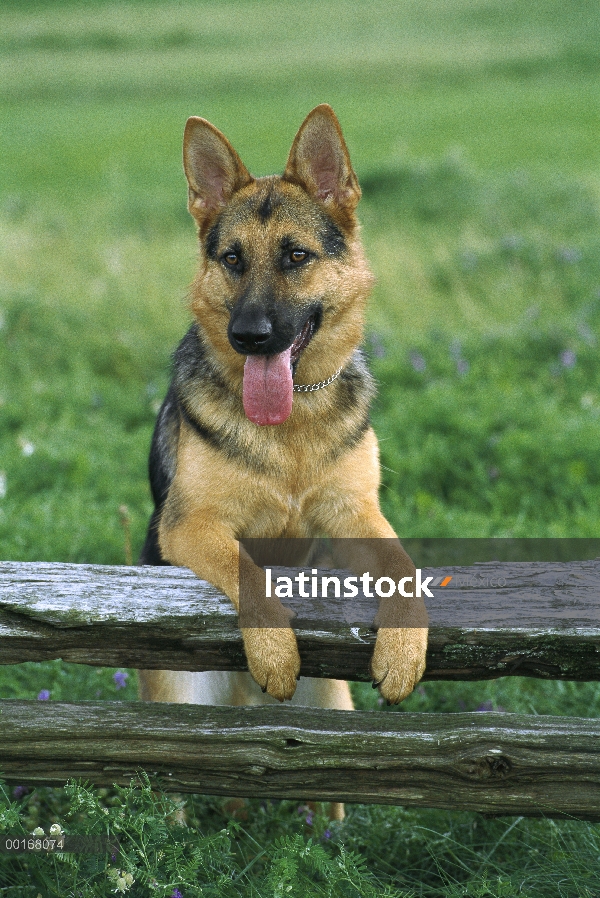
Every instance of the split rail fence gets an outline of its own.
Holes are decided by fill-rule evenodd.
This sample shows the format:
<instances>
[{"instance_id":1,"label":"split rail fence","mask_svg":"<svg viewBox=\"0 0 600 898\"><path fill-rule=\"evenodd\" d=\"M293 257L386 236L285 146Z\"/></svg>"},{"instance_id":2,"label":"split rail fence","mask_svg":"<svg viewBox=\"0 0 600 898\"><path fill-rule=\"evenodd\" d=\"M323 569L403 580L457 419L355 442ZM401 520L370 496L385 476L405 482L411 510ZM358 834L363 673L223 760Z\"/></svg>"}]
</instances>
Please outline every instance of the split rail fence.
<instances>
[{"instance_id":1,"label":"split rail fence","mask_svg":"<svg viewBox=\"0 0 600 898\"><path fill-rule=\"evenodd\" d=\"M0 776L12 783L59 784L74 776L98 784L127 783L142 768L156 776L159 786L172 791L477 810L488 815L572 815L585 819L600 819L600 720L497 713L426 714L319 710L276 705L246 708L118 702L53 702L0 700ZM184 569L0 562L0 664L58 659L90 665L181 670L244 670L246 666L236 615L228 599ZM600 681L600 561L563 563L479 564L470 568L446 568L438 573L453 576L458 588L435 591L436 598L427 602L432 622L425 679L479 680L505 676L526 676L554 680ZM303 675L366 681L375 634L368 626L322 625L318 612L297 631ZM490 589L485 583L503 580L503 589ZM475 573L476 585L459 586Z\"/></svg>"}]
</instances>

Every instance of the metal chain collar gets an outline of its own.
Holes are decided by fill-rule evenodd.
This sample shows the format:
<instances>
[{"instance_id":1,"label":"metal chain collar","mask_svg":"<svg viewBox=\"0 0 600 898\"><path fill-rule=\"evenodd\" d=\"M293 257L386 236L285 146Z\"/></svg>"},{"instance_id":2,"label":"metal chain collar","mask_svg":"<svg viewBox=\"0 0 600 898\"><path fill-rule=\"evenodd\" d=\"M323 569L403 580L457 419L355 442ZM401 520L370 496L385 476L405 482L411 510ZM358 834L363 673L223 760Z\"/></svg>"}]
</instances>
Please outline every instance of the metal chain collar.
<instances>
[{"instance_id":1,"label":"metal chain collar","mask_svg":"<svg viewBox=\"0 0 600 898\"><path fill-rule=\"evenodd\" d=\"M293 385L293 391L298 392L313 392L325 387L334 381L341 373L343 366L341 366L333 375L326 380L315 384L307 385Z\"/></svg>"}]
</instances>

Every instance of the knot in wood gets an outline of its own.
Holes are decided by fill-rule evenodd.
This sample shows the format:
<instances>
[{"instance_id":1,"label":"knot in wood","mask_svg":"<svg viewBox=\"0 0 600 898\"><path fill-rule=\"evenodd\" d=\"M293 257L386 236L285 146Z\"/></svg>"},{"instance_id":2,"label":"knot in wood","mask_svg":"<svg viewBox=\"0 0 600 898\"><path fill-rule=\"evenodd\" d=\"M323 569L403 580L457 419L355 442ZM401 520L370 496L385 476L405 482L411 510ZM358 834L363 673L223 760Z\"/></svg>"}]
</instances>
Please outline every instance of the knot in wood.
<instances>
[{"instance_id":1,"label":"knot in wood","mask_svg":"<svg viewBox=\"0 0 600 898\"><path fill-rule=\"evenodd\" d=\"M485 757L482 761L480 775L485 778L503 778L508 775L512 768L511 761L506 757L502 755L492 755Z\"/></svg>"},{"instance_id":2,"label":"knot in wood","mask_svg":"<svg viewBox=\"0 0 600 898\"><path fill-rule=\"evenodd\" d=\"M501 779L507 776L512 769L512 763L506 756L499 754L491 754L473 761L469 766L468 771L469 775L476 779L484 780L493 778L497 779Z\"/></svg>"}]
</instances>

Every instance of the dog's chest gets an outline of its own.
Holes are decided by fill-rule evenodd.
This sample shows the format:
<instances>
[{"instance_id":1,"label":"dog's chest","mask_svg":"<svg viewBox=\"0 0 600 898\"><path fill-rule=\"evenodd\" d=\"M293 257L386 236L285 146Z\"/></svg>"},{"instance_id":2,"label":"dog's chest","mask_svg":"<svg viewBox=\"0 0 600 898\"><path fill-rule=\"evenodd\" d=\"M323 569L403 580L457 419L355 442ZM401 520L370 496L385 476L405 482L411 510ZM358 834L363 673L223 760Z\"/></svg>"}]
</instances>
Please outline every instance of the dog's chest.
<instances>
[{"instance_id":1,"label":"dog's chest","mask_svg":"<svg viewBox=\"0 0 600 898\"><path fill-rule=\"evenodd\" d=\"M312 522L314 516L313 511L318 502L318 495L314 489L296 490L284 489L282 482L272 482L266 485L259 501L254 502L252 512L244 516L245 520L240 536L252 538L303 538L317 535Z\"/></svg>"}]
</instances>

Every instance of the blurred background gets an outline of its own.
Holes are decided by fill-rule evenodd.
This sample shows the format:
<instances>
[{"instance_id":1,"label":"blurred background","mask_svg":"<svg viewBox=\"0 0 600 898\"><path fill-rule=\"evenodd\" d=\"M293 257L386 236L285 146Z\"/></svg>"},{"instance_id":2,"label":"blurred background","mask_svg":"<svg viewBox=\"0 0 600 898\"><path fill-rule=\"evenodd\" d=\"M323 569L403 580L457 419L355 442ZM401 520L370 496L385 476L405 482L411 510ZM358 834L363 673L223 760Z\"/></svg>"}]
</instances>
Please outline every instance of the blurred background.
<instances>
[{"instance_id":1,"label":"blurred background","mask_svg":"<svg viewBox=\"0 0 600 898\"><path fill-rule=\"evenodd\" d=\"M198 252L181 163L181 138L188 115L202 115L225 133L254 175L281 172L296 130L312 106L328 101L339 117L363 191L360 213L366 249L377 279L364 343L380 388L372 418L382 446L384 511L401 537L596 537L600 535L600 365L600 5L594 0L372 0L365 4L342 0L86 0L3 0L0 10L0 559L124 564L136 561L151 509L146 470L152 427L168 382L170 354L187 327L186 293ZM318 855L306 895L596 895L600 835L592 824L484 820L476 815L356 806L338 831L322 819L316 841L338 858L340 840L369 865L338 891L313 891L326 862ZM423 684L401 708L422 711L500 710L599 716L597 685L506 680L488 683ZM309 810L257 803L227 858L206 873L210 884L225 868L229 894L274 894L263 847L283 833L300 832L302 846L318 827ZM1 669L1 697L53 699L135 698L135 674L77 667L56 662ZM65 814L64 792L22 788L25 827ZM217 800L193 798L188 806L192 824L217 833L227 815ZM356 687L355 700L362 708L379 708L374 690ZM67 893L40 873L44 895ZM29 882L27 875L14 862L11 883ZM104 792L98 801L116 808L121 800Z\"/></svg>"},{"instance_id":2,"label":"blurred background","mask_svg":"<svg viewBox=\"0 0 600 898\"><path fill-rule=\"evenodd\" d=\"M600 382L596 357L600 308L599 221L600 159L600 6L592 1L374 0L368 4L274 0L31 2L5 0L0 11L0 549L3 558L117 563L126 561L121 506L126 506L135 559L151 505L146 480L146 456L155 414L167 385L169 356L188 323L185 298L197 251L181 164L181 131L189 114L203 115L224 131L254 174L280 172L301 119L318 102L330 102L340 119L365 196L360 208L367 251L377 278L365 344L381 388L374 414L385 466L382 503L401 536L597 536L600 477L596 448L600 411Z\"/></svg>"}]
</instances>

